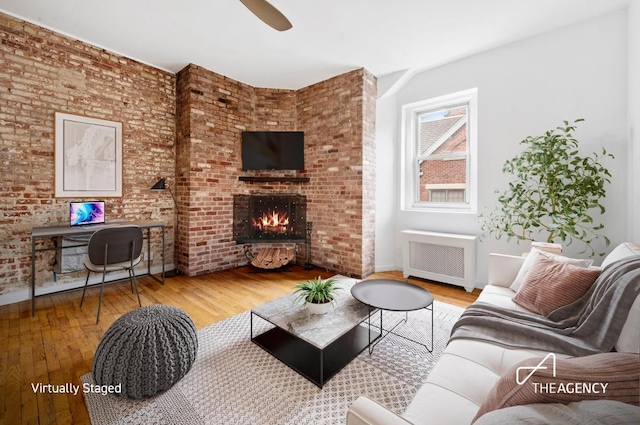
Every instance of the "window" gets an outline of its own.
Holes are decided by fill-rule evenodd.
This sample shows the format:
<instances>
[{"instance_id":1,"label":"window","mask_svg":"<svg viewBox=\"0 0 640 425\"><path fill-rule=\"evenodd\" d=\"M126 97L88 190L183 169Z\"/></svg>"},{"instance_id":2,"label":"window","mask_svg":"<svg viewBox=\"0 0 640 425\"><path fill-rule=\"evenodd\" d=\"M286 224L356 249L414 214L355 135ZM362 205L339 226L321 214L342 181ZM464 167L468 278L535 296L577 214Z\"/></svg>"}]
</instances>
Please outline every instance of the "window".
<instances>
[{"instance_id":1,"label":"window","mask_svg":"<svg viewBox=\"0 0 640 425\"><path fill-rule=\"evenodd\" d=\"M465 203L465 189L433 189L429 191L428 200L432 202L444 202Z\"/></svg>"},{"instance_id":2,"label":"window","mask_svg":"<svg viewBox=\"0 0 640 425\"><path fill-rule=\"evenodd\" d=\"M403 208L418 210L456 210L475 211L476 207L475 189L476 179L476 138L477 90L473 89L403 106L402 110L403 122L403 161L402 182Z\"/></svg>"}]
</instances>

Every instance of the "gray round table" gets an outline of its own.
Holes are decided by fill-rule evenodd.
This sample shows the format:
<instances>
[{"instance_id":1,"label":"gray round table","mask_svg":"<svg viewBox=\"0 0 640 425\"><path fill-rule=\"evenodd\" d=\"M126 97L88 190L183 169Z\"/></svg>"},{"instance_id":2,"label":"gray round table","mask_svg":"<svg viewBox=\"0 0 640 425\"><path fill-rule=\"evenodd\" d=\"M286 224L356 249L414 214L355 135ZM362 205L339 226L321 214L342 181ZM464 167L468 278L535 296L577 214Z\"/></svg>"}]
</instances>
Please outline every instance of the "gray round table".
<instances>
[{"instance_id":1,"label":"gray round table","mask_svg":"<svg viewBox=\"0 0 640 425\"><path fill-rule=\"evenodd\" d=\"M390 333L425 347L429 352L433 352L433 295L427 290L421 287L407 282L388 279L373 279L359 282L352 287L351 293L354 298L369 307L368 323L370 331L372 326L377 327L371 324L371 317L376 311L380 310L380 329L381 335L374 341L369 340L369 353L371 354L375 346ZM414 340L393 332L397 326L407 321L409 311L415 311L422 309L431 310L431 347ZM398 312L405 312L405 318L388 330L383 329L382 310Z\"/></svg>"}]
</instances>

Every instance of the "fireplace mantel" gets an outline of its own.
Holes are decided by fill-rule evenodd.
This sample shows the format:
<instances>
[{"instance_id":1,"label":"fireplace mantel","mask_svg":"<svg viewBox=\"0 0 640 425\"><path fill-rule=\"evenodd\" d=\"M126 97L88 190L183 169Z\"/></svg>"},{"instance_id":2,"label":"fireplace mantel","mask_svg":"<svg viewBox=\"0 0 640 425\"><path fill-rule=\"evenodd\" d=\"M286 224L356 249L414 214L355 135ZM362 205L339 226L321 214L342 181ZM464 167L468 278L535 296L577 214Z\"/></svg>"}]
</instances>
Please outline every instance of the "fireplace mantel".
<instances>
[{"instance_id":1,"label":"fireplace mantel","mask_svg":"<svg viewBox=\"0 0 640 425\"><path fill-rule=\"evenodd\" d=\"M310 177L281 177L259 176L239 176L237 180L248 182L281 182L302 183L306 183L310 181Z\"/></svg>"}]
</instances>

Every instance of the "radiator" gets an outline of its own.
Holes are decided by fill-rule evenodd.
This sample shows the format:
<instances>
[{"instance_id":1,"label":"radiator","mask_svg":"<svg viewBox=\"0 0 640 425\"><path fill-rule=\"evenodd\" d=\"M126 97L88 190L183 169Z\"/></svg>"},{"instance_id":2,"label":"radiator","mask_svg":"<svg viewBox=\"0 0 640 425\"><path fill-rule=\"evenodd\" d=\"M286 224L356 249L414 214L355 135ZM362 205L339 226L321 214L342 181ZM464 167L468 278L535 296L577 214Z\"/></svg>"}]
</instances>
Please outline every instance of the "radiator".
<instances>
[{"instance_id":1,"label":"radiator","mask_svg":"<svg viewBox=\"0 0 640 425\"><path fill-rule=\"evenodd\" d=\"M472 291L475 285L475 244L476 236L430 232L414 230L406 230L402 232L403 248L403 274L405 278L411 276L452 284L464 287L468 292Z\"/></svg>"}]
</instances>

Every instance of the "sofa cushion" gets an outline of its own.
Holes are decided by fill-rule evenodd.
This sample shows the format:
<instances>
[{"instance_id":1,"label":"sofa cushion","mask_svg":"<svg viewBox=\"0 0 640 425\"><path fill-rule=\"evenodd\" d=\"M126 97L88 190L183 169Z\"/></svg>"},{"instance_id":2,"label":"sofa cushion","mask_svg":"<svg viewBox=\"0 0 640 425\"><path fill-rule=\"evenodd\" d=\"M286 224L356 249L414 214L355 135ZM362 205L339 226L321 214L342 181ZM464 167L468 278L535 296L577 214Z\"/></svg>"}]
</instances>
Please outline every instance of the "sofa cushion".
<instances>
[{"instance_id":1,"label":"sofa cushion","mask_svg":"<svg viewBox=\"0 0 640 425\"><path fill-rule=\"evenodd\" d=\"M640 244L628 242L623 242L617 246L606 256L601 265L602 269L603 268L614 262L627 257L634 255L640 255Z\"/></svg>"},{"instance_id":2,"label":"sofa cushion","mask_svg":"<svg viewBox=\"0 0 640 425\"><path fill-rule=\"evenodd\" d=\"M490 285L486 285L475 302L482 302L513 310L530 312L531 311L513 302L515 294L510 288L506 287Z\"/></svg>"},{"instance_id":3,"label":"sofa cushion","mask_svg":"<svg viewBox=\"0 0 640 425\"><path fill-rule=\"evenodd\" d=\"M537 357L527 359L514 365L502 375L480 407L474 420L491 411L512 406L536 403L561 403L566 404L583 400L612 400L637 405L640 375L640 358L637 354L623 353L604 353L567 359L558 359L548 356L543 358Z\"/></svg>"},{"instance_id":4,"label":"sofa cushion","mask_svg":"<svg viewBox=\"0 0 640 425\"><path fill-rule=\"evenodd\" d=\"M574 259L567 257L546 252L533 248L529 253L511 286L511 288L514 292L518 292L526 276L540 255L541 256L553 259L560 262L567 263L577 266L586 268L591 266L593 264L593 260L589 259Z\"/></svg>"},{"instance_id":5,"label":"sofa cushion","mask_svg":"<svg viewBox=\"0 0 640 425\"><path fill-rule=\"evenodd\" d=\"M513 365L525 359L537 356L543 356L548 353L535 350L517 349L508 349L481 341L460 339L451 341L429 375L427 382L423 385L407 408L403 416L413 424L437 424L441 425L460 424L469 424L500 376ZM568 357L559 354L558 358ZM453 410L456 414L452 415Z\"/></svg>"},{"instance_id":6,"label":"sofa cushion","mask_svg":"<svg viewBox=\"0 0 640 425\"><path fill-rule=\"evenodd\" d=\"M556 260L540 254L533 263L531 268L526 275L519 290L513 298L513 302L534 312L546 317L553 311L560 307L574 302L587 292L600 274L601 270L575 266L569 263Z\"/></svg>"}]
</instances>

